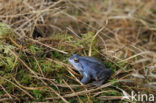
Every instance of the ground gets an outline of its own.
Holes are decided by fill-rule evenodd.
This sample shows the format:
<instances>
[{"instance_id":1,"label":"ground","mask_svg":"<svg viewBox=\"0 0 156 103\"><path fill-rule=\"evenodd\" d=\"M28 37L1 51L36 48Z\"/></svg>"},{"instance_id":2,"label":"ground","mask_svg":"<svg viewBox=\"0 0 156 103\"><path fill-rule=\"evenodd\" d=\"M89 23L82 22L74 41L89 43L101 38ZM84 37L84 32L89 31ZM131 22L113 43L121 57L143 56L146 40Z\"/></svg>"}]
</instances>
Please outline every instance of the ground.
<instances>
[{"instance_id":1,"label":"ground","mask_svg":"<svg viewBox=\"0 0 156 103\"><path fill-rule=\"evenodd\" d=\"M15 0L1 0L0 3L0 76L0 102L49 102L83 103L124 103L141 101L142 94L148 95L142 98L142 102L149 102L153 100L152 95L156 95L156 30L156 13L155 0ZM70 64L67 59L75 53L84 56L92 56L100 59L105 62L106 66L114 71L114 73L110 79L106 83L99 87L88 87L82 84L80 81L82 77ZM128 99L123 99L123 96L132 96L133 92L136 95L134 101L131 97Z\"/></svg>"}]
</instances>

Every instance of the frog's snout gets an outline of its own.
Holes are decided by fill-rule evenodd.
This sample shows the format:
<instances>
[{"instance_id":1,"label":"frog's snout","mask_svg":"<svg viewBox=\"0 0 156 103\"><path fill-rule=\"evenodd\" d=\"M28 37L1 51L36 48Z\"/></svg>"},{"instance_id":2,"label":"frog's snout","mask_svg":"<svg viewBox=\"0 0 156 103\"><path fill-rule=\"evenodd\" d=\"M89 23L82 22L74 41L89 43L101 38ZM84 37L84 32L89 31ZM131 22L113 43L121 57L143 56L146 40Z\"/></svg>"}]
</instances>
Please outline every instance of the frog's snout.
<instances>
[{"instance_id":1,"label":"frog's snout","mask_svg":"<svg viewBox=\"0 0 156 103\"><path fill-rule=\"evenodd\" d=\"M71 57L67 59L69 60L68 61L71 63L72 59Z\"/></svg>"},{"instance_id":2,"label":"frog's snout","mask_svg":"<svg viewBox=\"0 0 156 103\"><path fill-rule=\"evenodd\" d=\"M72 57L68 58L68 61L72 60L71 59L71 58Z\"/></svg>"}]
</instances>

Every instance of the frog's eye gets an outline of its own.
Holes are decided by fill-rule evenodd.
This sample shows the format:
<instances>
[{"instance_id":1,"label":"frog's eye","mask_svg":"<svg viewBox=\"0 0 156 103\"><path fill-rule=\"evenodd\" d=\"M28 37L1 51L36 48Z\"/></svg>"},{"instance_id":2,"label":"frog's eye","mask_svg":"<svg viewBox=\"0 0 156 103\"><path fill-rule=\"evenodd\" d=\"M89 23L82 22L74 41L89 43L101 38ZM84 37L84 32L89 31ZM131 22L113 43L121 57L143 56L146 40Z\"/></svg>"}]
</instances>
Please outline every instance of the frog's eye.
<instances>
[{"instance_id":1,"label":"frog's eye","mask_svg":"<svg viewBox=\"0 0 156 103\"><path fill-rule=\"evenodd\" d=\"M74 62L78 63L79 62L78 58L74 58Z\"/></svg>"}]
</instances>

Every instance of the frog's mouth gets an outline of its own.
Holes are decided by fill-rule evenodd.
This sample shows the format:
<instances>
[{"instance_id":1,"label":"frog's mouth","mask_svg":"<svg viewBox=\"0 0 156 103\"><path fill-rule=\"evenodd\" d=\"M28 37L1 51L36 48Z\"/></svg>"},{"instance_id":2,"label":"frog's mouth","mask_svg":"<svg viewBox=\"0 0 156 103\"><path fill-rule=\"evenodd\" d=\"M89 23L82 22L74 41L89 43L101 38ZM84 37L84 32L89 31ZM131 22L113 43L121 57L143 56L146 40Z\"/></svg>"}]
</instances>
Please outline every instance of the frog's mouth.
<instances>
[{"instance_id":1,"label":"frog's mouth","mask_svg":"<svg viewBox=\"0 0 156 103\"><path fill-rule=\"evenodd\" d=\"M71 62L72 58L69 58L68 60L71 64L72 60Z\"/></svg>"},{"instance_id":2,"label":"frog's mouth","mask_svg":"<svg viewBox=\"0 0 156 103\"><path fill-rule=\"evenodd\" d=\"M69 58L68 60L71 65L72 63L73 67L75 63L74 62L72 59L73 58Z\"/></svg>"}]
</instances>

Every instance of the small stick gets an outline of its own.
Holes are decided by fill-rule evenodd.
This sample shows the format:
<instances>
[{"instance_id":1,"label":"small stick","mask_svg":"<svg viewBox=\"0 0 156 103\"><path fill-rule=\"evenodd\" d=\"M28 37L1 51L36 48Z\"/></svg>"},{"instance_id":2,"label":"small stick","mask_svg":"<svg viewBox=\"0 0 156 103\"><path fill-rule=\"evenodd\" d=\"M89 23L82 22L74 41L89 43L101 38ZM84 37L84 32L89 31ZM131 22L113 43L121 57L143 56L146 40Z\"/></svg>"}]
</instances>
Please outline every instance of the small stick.
<instances>
[{"instance_id":1,"label":"small stick","mask_svg":"<svg viewBox=\"0 0 156 103\"><path fill-rule=\"evenodd\" d=\"M9 40L15 45L19 48L20 48L21 50L22 46L18 44L10 37L9 36Z\"/></svg>"}]
</instances>

